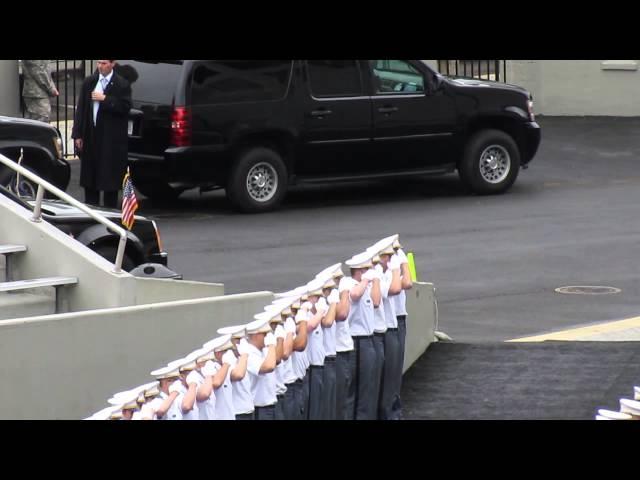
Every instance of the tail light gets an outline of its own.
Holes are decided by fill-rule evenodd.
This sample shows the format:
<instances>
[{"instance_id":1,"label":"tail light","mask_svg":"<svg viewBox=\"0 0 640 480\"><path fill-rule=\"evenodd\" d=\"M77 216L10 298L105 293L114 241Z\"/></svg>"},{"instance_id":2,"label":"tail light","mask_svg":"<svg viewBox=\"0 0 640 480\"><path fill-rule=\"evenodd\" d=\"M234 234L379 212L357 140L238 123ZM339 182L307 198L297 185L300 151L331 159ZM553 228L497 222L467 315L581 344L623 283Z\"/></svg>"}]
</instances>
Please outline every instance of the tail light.
<instances>
[{"instance_id":1,"label":"tail light","mask_svg":"<svg viewBox=\"0 0 640 480\"><path fill-rule=\"evenodd\" d=\"M176 106L173 110L171 118L171 131L170 144L176 146L187 146L191 145L191 111L186 107Z\"/></svg>"},{"instance_id":2,"label":"tail light","mask_svg":"<svg viewBox=\"0 0 640 480\"><path fill-rule=\"evenodd\" d=\"M533 100L531 99L529 99L527 103L529 118L530 116L530 121L535 121L535 116L533 106Z\"/></svg>"}]
</instances>

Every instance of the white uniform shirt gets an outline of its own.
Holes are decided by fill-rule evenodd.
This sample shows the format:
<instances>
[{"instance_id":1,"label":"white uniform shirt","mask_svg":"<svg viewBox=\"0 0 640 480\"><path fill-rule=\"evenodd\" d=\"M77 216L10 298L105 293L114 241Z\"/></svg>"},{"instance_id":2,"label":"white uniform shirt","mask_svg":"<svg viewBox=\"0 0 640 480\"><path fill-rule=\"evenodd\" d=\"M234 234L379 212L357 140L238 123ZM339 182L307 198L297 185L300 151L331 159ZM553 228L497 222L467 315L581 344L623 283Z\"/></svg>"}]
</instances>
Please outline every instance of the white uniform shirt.
<instances>
[{"instance_id":1,"label":"white uniform shirt","mask_svg":"<svg viewBox=\"0 0 640 480\"><path fill-rule=\"evenodd\" d=\"M406 294L403 289L399 294L391 297L392 301L394 305L395 312L397 316L402 315L407 315L406 306Z\"/></svg>"},{"instance_id":2,"label":"white uniform shirt","mask_svg":"<svg viewBox=\"0 0 640 480\"><path fill-rule=\"evenodd\" d=\"M334 318L334 321L331 327L323 328L323 344L326 356L336 356L336 325L337 323Z\"/></svg>"},{"instance_id":3,"label":"white uniform shirt","mask_svg":"<svg viewBox=\"0 0 640 480\"><path fill-rule=\"evenodd\" d=\"M309 365L306 348L304 351L298 352L294 351L291 358L292 362L292 368L296 379L302 379L306 374L307 369Z\"/></svg>"},{"instance_id":4,"label":"white uniform shirt","mask_svg":"<svg viewBox=\"0 0 640 480\"><path fill-rule=\"evenodd\" d=\"M159 396L157 396L145 404L141 408L141 412L144 419L151 417L152 420L157 420L158 418L155 412L157 411L163 402L164 399Z\"/></svg>"},{"instance_id":5,"label":"white uniform shirt","mask_svg":"<svg viewBox=\"0 0 640 480\"><path fill-rule=\"evenodd\" d=\"M179 394L174 400L163 417L159 418L161 420L182 420L183 417L181 409L181 395ZM169 395L165 394L164 392L160 392L159 396L162 402L167 399Z\"/></svg>"},{"instance_id":6,"label":"white uniform shirt","mask_svg":"<svg viewBox=\"0 0 640 480\"><path fill-rule=\"evenodd\" d=\"M377 264L374 268L381 276L380 283L381 298L381 302L377 309L374 306L374 332L378 333L382 333L386 332L387 326L384 309L382 304L382 300L388 295L388 291L390 284L385 282L384 275L381 264Z\"/></svg>"},{"instance_id":7,"label":"white uniform shirt","mask_svg":"<svg viewBox=\"0 0 640 480\"><path fill-rule=\"evenodd\" d=\"M336 344L336 352L345 352L354 350L354 345L350 330L348 318L343 321L335 321L336 328L335 332ZM350 277L344 277L340 279L339 291L346 289L349 290L358 283Z\"/></svg>"},{"instance_id":8,"label":"white uniform shirt","mask_svg":"<svg viewBox=\"0 0 640 480\"><path fill-rule=\"evenodd\" d=\"M199 412L199 416L200 420L216 420L216 407L217 399L214 391L212 390L211 394L208 399L202 402L196 401L198 405ZM210 359L205 364L213 364ZM201 373L200 375L202 378L202 383L204 383L204 378Z\"/></svg>"},{"instance_id":9,"label":"white uniform shirt","mask_svg":"<svg viewBox=\"0 0 640 480\"><path fill-rule=\"evenodd\" d=\"M274 372L266 373L260 373L260 369L265 359L267 348L261 351L251 344L248 345L249 353L247 369L251 379L251 390L255 407L267 406L275 404L277 400L275 388L275 376Z\"/></svg>"},{"instance_id":10,"label":"white uniform shirt","mask_svg":"<svg viewBox=\"0 0 640 480\"><path fill-rule=\"evenodd\" d=\"M251 391L251 376L247 370L242 380L238 381L232 381L233 405L234 413L235 415L252 413L254 409L253 397ZM236 363L233 368L238 364Z\"/></svg>"},{"instance_id":11,"label":"white uniform shirt","mask_svg":"<svg viewBox=\"0 0 640 480\"><path fill-rule=\"evenodd\" d=\"M382 272L381 287L383 291L382 300L382 304L379 309L383 308L387 328L397 328L398 326L393 298L397 296L388 294L392 279L393 274L391 269L387 268L386 272Z\"/></svg>"},{"instance_id":12,"label":"white uniform shirt","mask_svg":"<svg viewBox=\"0 0 640 480\"><path fill-rule=\"evenodd\" d=\"M199 420L200 417L199 414L198 402L194 400L194 404L192 410L186 413L183 412L182 417L183 420ZM198 389L202 381L202 377L197 371L193 370L187 375L187 384L196 383ZM175 400L182 410L182 403L184 398L188 391L182 384L181 392Z\"/></svg>"},{"instance_id":13,"label":"white uniform shirt","mask_svg":"<svg viewBox=\"0 0 640 480\"><path fill-rule=\"evenodd\" d=\"M285 393L287 389L285 385L284 376L284 360L280 360L282 361L278 365L277 363L274 373L275 373L276 387L276 394L281 395Z\"/></svg>"},{"instance_id":14,"label":"white uniform shirt","mask_svg":"<svg viewBox=\"0 0 640 480\"><path fill-rule=\"evenodd\" d=\"M371 281L367 286L362 296L357 301L353 301L349 294L350 309L347 321L349 322L350 332L352 336L369 336L373 334L374 330L374 308L370 293L372 286ZM358 284L357 280L354 286Z\"/></svg>"},{"instance_id":15,"label":"white uniform shirt","mask_svg":"<svg viewBox=\"0 0 640 480\"><path fill-rule=\"evenodd\" d=\"M282 372L282 379L285 385L287 385L296 381L297 377L294 371L293 366L293 351L287 360L281 360ZM295 342L296 334L294 331L293 335L293 339ZM293 323L293 319L288 318L287 321L291 320ZM286 342L286 336L285 339Z\"/></svg>"},{"instance_id":16,"label":"white uniform shirt","mask_svg":"<svg viewBox=\"0 0 640 480\"><path fill-rule=\"evenodd\" d=\"M216 420L235 420L235 414L233 400L233 392L231 378L230 380L231 371L237 363L237 358L236 362L230 365L222 385L214 390L216 397L216 401L215 410ZM214 367L217 373L222 367L221 363L214 362Z\"/></svg>"},{"instance_id":17,"label":"white uniform shirt","mask_svg":"<svg viewBox=\"0 0 640 480\"><path fill-rule=\"evenodd\" d=\"M325 354L323 337L324 337L323 329L320 323L313 331L308 333L308 339L307 352L310 364L313 365L320 366L324 365L324 360Z\"/></svg>"}]
</instances>

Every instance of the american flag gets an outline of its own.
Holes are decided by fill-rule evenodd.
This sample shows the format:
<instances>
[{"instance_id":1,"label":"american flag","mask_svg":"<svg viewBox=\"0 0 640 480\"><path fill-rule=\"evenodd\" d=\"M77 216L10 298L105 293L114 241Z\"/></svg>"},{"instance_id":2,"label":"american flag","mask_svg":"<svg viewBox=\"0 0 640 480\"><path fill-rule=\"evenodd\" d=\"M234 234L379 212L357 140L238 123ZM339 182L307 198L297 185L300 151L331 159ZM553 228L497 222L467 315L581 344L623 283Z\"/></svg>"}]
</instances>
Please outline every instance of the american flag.
<instances>
[{"instance_id":1,"label":"american flag","mask_svg":"<svg viewBox=\"0 0 640 480\"><path fill-rule=\"evenodd\" d=\"M123 180L123 189L122 212L122 224L130 231L135 221L134 215L138 207L138 203L131 179L129 170L127 167L127 171Z\"/></svg>"}]
</instances>

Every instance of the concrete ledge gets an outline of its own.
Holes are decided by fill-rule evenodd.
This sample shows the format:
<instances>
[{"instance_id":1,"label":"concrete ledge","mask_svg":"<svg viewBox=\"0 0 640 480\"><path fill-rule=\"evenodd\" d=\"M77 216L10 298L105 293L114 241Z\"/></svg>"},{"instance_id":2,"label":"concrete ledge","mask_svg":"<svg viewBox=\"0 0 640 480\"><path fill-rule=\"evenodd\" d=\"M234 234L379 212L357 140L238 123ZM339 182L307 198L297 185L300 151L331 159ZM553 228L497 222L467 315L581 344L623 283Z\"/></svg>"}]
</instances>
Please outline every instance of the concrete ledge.
<instances>
[{"instance_id":1,"label":"concrete ledge","mask_svg":"<svg viewBox=\"0 0 640 480\"><path fill-rule=\"evenodd\" d=\"M608 60L601 62L601 70L612 70L635 71L638 69L638 65L636 61L632 60Z\"/></svg>"}]
</instances>

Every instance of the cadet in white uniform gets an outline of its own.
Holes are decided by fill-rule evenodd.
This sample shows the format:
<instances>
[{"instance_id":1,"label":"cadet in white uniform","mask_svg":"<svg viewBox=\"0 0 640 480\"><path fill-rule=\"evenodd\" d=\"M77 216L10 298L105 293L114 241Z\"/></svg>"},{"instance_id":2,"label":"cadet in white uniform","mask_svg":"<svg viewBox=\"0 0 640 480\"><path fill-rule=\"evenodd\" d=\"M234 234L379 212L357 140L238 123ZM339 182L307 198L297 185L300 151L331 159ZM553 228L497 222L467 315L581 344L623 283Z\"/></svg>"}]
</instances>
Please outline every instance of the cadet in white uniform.
<instances>
[{"instance_id":1,"label":"cadet in white uniform","mask_svg":"<svg viewBox=\"0 0 640 480\"><path fill-rule=\"evenodd\" d=\"M115 406L119 406L122 415L121 420L131 420L135 412L139 410L138 400L139 392L135 390L127 390L114 394L113 397L108 400L108 403Z\"/></svg>"},{"instance_id":2,"label":"cadet in white uniform","mask_svg":"<svg viewBox=\"0 0 640 480\"><path fill-rule=\"evenodd\" d=\"M168 366L152 371L151 375L158 379L160 392L159 397L163 402L155 410L155 414L158 420L178 420L182 419L182 415L179 404L175 401L180 392L174 388L172 393L169 388L176 382L180 382L179 377L179 368L176 362L171 362Z\"/></svg>"},{"instance_id":3,"label":"cadet in white uniform","mask_svg":"<svg viewBox=\"0 0 640 480\"><path fill-rule=\"evenodd\" d=\"M323 280L315 279L307 284L308 290L308 301L311 305L312 310L312 314L307 326L309 335L307 352L310 364L309 377L309 381L310 389L308 407L309 412L308 417L309 420L323 420L326 416L325 410L326 406L323 400L324 363L325 359L324 338L324 333L321 323L328 310L328 306L322 292Z\"/></svg>"},{"instance_id":4,"label":"cadet in white uniform","mask_svg":"<svg viewBox=\"0 0 640 480\"><path fill-rule=\"evenodd\" d=\"M225 335L211 341L208 345L213 346L216 360L215 367L217 371L217 375L221 375L221 381L214 391L216 398L216 420L235 420L235 415L233 399L233 392L231 379L232 371L231 366L236 364L236 358L232 351L233 347L230 335Z\"/></svg>"},{"instance_id":5,"label":"cadet in white uniform","mask_svg":"<svg viewBox=\"0 0 640 480\"><path fill-rule=\"evenodd\" d=\"M356 392L354 410L354 419L359 420L375 420L377 416L376 406L378 390L377 379L381 373L376 368L376 355L373 342L374 322L374 308L380 305L380 280L375 271L370 268L373 266L370 252L363 252L344 262L350 267L352 280L349 292L350 306L348 319L350 331L353 339L357 365L356 374Z\"/></svg>"},{"instance_id":6,"label":"cadet in white uniform","mask_svg":"<svg viewBox=\"0 0 640 480\"><path fill-rule=\"evenodd\" d=\"M182 360L179 368L181 384L179 386L179 395L176 400L180 405L183 420L199 420L199 411L196 399L198 389L202 383L202 376L196 371L196 358L192 353Z\"/></svg>"},{"instance_id":7,"label":"cadet in white uniform","mask_svg":"<svg viewBox=\"0 0 640 480\"><path fill-rule=\"evenodd\" d=\"M382 306L384 310L387 329L384 341L384 353L385 359L381 387L381 393L378 414L378 419L385 420L396 419L392 408L396 398L399 397L400 375L398 375L399 367L401 370L400 347L397 318L394 306L393 297L398 295L401 291L400 264L391 243L378 254L381 260L379 265L382 276L381 282Z\"/></svg>"},{"instance_id":8,"label":"cadet in white uniform","mask_svg":"<svg viewBox=\"0 0 640 480\"><path fill-rule=\"evenodd\" d=\"M284 367L283 363L284 355L284 342L286 335L284 331L282 315L281 314L282 308L275 304L270 304L265 307L265 312L267 312L273 317L269 320L269 324L276 339L276 367L274 371L274 376L276 387L276 394L277 400L274 413L275 420L285 420L285 400L286 386L284 380Z\"/></svg>"},{"instance_id":9,"label":"cadet in white uniform","mask_svg":"<svg viewBox=\"0 0 640 480\"><path fill-rule=\"evenodd\" d=\"M277 356L276 377L278 381L278 402L276 405L276 419L280 419L289 420L296 419L295 408L296 410L295 382L297 378L293 371L292 360L293 347L296 330L296 324L292 317L291 304L297 299L289 297L276 300L271 304L275 312L279 312L280 319L283 325L276 325L275 335L278 340L276 351ZM280 341L279 336L283 336L281 357L279 350ZM277 360L280 355L280 361Z\"/></svg>"},{"instance_id":10,"label":"cadet in white uniform","mask_svg":"<svg viewBox=\"0 0 640 480\"><path fill-rule=\"evenodd\" d=\"M231 365L232 375L231 375L233 399L234 413L236 420L254 420L254 409L253 398L251 392L251 379L247 372L248 350L247 348L248 344L245 338L245 325L226 327L218 329L217 333L224 335L231 335L231 341L235 347L236 359L236 363Z\"/></svg>"},{"instance_id":11,"label":"cadet in white uniform","mask_svg":"<svg viewBox=\"0 0 640 480\"><path fill-rule=\"evenodd\" d=\"M354 419L356 376L357 365L354 344L347 319L350 311L350 290L354 281L349 277L343 277L339 280L338 291L340 299L336 311L336 418L340 420L350 420Z\"/></svg>"},{"instance_id":12,"label":"cadet in white uniform","mask_svg":"<svg viewBox=\"0 0 640 480\"><path fill-rule=\"evenodd\" d=\"M253 316L256 320L246 325L246 330L248 337L248 362L247 367L251 380L251 388L255 409L255 420L271 420L275 419L276 390L274 372L276 365L276 340L269 325L270 315L264 315L264 313Z\"/></svg>"},{"instance_id":13,"label":"cadet in white uniform","mask_svg":"<svg viewBox=\"0 0 640 480\"><path fill-rule=\"evenodd\" d=\"M214 392L214 376L216 372L213 363L214 355L212 347L204 346L196 355L196 371L202 376L199 380L201 383L198 388L196 395L196 402L198 409L200 420L217 420L216 413L217 398Z\"/></svg>"},{"instance_id":14,"label":"cadet in white uniform","mask_svg":"<svg viewBox=\"0 0 640 480\"><path fill-rule=\"evenodd\" d=\"M296 379L293 386L294 390L295 405L293 409L293 420L305 420L308 416L307 408L309 391L308 373L309 363L307 354L308 340L308 326L309 311L300 309L300 299L292 304L291 309L294 320L296 324L296 332L294 340L292 358L292 369Z\"/></svg>"},{"instance_id":15,"label":"cadet in white uniform","mask_svg":"<svg viewBox=\"0 0 640 480\"><path fill-rule=\"evenodd\" d=\"M324 414L323 418L327 420L336 420L336 414L336 320L335 322L337 307L339 300L339 296L334 277L334 272L315 277L324 280L322 292L328 306L328 310L321 322L321 326L323 330L323 344L325 352L325 357L323 383L323 398Z\"/></svg>"},{"instance_id":16,"label":"cadet in white uniform","mask_svg":"<svg viewBox=\"0 0 640 480\"><path fill-rule=\"evenodd\" d=\"M404 364L406 337L406 319L407 315L406 304L406 295L405 291L411 289L413 285L407 258L398 239L393 245L401 267L401 283L402 289L400 293L392 298L398 322L398 333L400 348L399 358L400 358L399 372L396 374L399 378L398 385L396 388L398 397L394 400L393 413L393 418L401 418L401 400L399 394L401 389L402 373Z\"/></svg>"}]
</instances>

